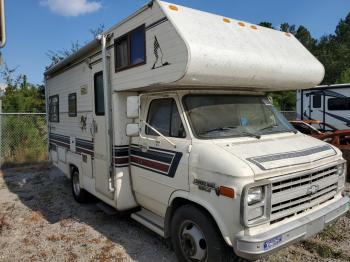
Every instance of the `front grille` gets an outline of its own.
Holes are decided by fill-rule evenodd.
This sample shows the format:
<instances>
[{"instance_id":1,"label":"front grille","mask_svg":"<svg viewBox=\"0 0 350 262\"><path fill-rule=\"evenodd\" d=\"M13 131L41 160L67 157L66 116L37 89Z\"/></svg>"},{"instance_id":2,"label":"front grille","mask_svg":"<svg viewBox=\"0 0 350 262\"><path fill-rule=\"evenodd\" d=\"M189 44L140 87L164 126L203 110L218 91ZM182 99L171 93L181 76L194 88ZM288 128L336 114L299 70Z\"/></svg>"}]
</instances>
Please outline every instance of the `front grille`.
<instances>
[{"instance_id":1,"label":"front grille","mask_svg":"<svg viewBox=\"0 0 350 262\"><path fill-rule=\"evenodd\" d=\"M271 200L271 216L270 223L272 224L278 222L309 210L334 198L337 192L338 180L337 170L336 165L319 171L307 174L288 176L284 178L272 181L271 193L272 191Z\"/></svg>"}]
</instances>

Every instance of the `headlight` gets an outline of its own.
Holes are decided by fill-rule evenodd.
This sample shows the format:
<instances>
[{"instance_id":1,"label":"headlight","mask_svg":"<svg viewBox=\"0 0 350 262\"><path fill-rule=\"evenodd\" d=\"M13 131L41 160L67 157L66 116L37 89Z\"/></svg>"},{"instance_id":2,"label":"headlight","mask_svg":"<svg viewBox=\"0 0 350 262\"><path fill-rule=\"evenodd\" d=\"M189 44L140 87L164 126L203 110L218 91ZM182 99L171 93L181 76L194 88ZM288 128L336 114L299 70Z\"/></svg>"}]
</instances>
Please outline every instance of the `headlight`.
<instances>
[{"instance_id":1,"label":"headlight","mask_svg":"<svg viewBox=\"0 0 350 262\"><path fill-rule=\"evenodd\" d=\"M242 212L241 215L241 219L242 225L249 227L254 226L265 223L270 219L271 201L271 182L266 180L261 181L246 185L243 191L242 197L241 208Z\"/></svg>"},{"instance_id":2,"label":"headlight","mask_svg":"<svg viewBox=\"0 0 350 262\"><path fill-rule=\"evenodd\" d=\"M342 164L339 164L337 167L337 175L339 176L338 181L338 191L340 191L344 188L345 184L346 174L347 170L346 169L346 163Z\"/></svg>"},{"instance_id":3,"label":"headlight","mask_svg":"<svg viewBox=\"0 0 350 262\"><path fill-rule=\"evenodd\" d=\"M345 166L345 164L339 164L337 167L337 173L339 176L343 175Z\"/></svg>"},{"instance_id":4,"label":"headlight","mask_svg":"<svg viewBox=\"0 0 350 262\"><path fill-rule=\"evenodd\" d=\"M254 204L262 201L264 196L263 195L263 188L261 187L253 187L255 188L251 188L248 190L247 201L248 205L252 205Z\"/></svg>"}]
</instances>

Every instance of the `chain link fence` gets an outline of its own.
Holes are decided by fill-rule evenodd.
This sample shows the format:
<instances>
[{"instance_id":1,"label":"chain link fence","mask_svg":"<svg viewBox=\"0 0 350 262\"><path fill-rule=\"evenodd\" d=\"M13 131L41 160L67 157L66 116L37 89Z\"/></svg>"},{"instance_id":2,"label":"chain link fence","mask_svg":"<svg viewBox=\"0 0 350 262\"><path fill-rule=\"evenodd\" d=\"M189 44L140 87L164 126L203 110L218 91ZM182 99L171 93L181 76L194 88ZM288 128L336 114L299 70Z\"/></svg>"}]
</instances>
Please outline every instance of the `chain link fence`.
<instances>
[{"instance_id":1,"label":"chain link fence","mask_svg":"<svg viewBox=\"0 0 350 262\"><path fill-rule=\"evenodd\" d=\"M30 164L48 160L47 146L48 134L46 120L46 113L0 113L0 167L3 168L23 164ZM281 113L289 120L293 120L296 119L296 111L282 111Z\"/></svg>"},{"instance_id":2,"label":"chain link fence","mask_svg":"<svg viewBox=\"0 0 350 262\"><path fill-rule=\"evenodd\" d=\"M23 164L31 164L47 160L47 143L48 135L46 121L46 113L0 113L0 158L0 166L3 168Z\"/></svg>"}]
</instances>

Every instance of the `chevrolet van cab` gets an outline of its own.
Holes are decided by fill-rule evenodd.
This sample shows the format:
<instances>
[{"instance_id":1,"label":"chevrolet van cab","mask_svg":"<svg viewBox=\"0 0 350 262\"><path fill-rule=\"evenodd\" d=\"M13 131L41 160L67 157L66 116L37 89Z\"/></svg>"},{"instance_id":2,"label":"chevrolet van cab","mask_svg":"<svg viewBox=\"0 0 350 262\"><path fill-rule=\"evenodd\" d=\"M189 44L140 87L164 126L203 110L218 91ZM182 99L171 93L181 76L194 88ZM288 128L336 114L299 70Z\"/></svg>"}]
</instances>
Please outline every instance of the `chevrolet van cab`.
<instances>
[{"instance_id":1,"label":"chevrolet van cab","mask_svg":"<svg viewBox=\"0 0 350 262\"><path fill-rule=\"evenodd\" d=\"M340 151L333 146L296 131L266 97L266 91L310 88L320 83L324 75L324 68L292 35L237 20L155 0L108 30L74 54L48 69L45 73L50 138L49 143L50 160L71 179L73 195L78 202L85 202L91 193L116 211L131 211L132 218L171 242L179 261L231 261L234 254L249 259L257 259L281 248L314 235L349 210L349 199L341 194L345 183L346 166Z\"/></svg>"}]
</instances>

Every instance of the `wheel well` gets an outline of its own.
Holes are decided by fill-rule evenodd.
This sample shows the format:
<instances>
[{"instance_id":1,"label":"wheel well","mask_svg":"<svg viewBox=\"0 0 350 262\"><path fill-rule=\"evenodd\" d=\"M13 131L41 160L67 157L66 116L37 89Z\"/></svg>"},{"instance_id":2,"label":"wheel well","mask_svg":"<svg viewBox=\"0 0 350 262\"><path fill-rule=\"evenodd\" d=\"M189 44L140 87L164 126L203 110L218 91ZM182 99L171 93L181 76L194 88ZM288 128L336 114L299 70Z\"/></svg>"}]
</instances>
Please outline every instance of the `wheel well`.
<instances>
[{"instance_id":1,"label":"wheel well","mask_svg":"<svg viewBox=\"0 0 350 262\"><path fill-rule=\"evenodd\" d=\"M73 164L69 164L69 174L71 178L71 176L74 171L77 171L79 174L79 170L78 167L77 167Z\"/></svg>"},{"instance_id":2,"label":"wheel well","mask_svg":"<svg viewBox=\"0 0 350 262\"><path fill-rule=\"evenodd\" d=\"M164 227L164 234L165 238L169 238L170 237L171 227L171 220L177 209L178 209L182 206L187 205L191 205L196 207L202 211L207 214L208 218L211 219L216 228L222 237L222 235L221 231L219 228L215 220L208 210L202 206L190 200L179 197L178 197L173 200L171 204L168 208L166 213Z\"/></svg>"}]
</instances>

